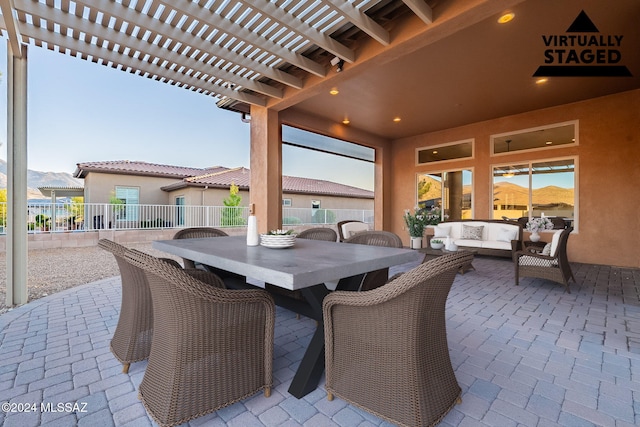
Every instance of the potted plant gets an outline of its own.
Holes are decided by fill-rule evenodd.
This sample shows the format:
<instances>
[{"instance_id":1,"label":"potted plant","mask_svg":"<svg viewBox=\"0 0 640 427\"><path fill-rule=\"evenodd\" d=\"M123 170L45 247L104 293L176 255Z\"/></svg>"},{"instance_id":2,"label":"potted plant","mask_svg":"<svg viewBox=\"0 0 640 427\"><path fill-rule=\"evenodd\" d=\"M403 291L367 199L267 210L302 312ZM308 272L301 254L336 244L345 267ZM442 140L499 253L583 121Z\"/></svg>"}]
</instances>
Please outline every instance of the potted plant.
<instances>
[{"instance_id":1,"label":"potted plant","mask_svg":"<svg viewBox=\"0 0 640 427\"><path fill-rule=\"evenodd\" d=\"M434 238L430 240L431 247L434 249L442 249L444 246L444 241L438 238Z\"/></svg>"},{"instance_id":2,"label":"potted plant","mask_svg":"<svg viewBox=\"0 0 640 427\"><path fill-rule=\"evenodd\" d=\"M404 220L411 239L410 247L413 249L418 249L422 247L422 240L425 228L426 215L423 208L414 208L414 214L411 214L410 210L406 209L403 218Z\"/></svg>"},{"instance_id":3,"label":"potted plant","mask_svg":"<svg viewBox=\"0 0 640 427\"><path fill-rule=\"evenodd\" d=\"M554 228L552 221L545 217L536 217L538 218L533 218L528 221L526 225L526 229L531 232L530 239L533 242L539 242L540 238L539 232L543 230L550 230Z\"/></svg>"}]
</instances>

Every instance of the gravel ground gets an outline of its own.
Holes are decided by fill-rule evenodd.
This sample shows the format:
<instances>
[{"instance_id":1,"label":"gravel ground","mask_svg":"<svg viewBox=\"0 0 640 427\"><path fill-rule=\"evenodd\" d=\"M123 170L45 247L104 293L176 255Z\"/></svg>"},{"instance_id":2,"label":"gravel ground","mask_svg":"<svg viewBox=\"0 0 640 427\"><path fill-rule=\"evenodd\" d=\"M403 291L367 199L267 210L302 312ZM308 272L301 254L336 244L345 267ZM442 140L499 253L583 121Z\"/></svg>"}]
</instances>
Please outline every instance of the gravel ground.
<instances>
[{"instance_id":1,"label":"gravel ground","mask_svg":"<svg viewBox=\"0 0 640 427\"><path fill-rule=\"evenodd\" d=\"M29 301L33 300L79 285L96 281L101 279L121 275L113 255L97 247L67 248L40 250L30 250L28 254L28 285ZM6 253L0 253L0 315L9 309L6 305ZM136 243L124 245L158 256L177 258L151 248L151 243Z\"/></svg>"}]
</instances>

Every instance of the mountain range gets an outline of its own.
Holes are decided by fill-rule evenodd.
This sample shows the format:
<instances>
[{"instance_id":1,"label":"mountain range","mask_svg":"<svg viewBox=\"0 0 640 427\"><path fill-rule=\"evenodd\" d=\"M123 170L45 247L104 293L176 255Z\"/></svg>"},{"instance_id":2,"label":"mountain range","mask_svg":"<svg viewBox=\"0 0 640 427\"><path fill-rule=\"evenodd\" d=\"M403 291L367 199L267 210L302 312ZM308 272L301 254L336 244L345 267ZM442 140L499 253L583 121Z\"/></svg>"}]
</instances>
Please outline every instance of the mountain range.
<instances>
[{"instance_id":1,"label":"mountain range","mask_svg":"<svg viewBox=\"0 0 640 427\"><path fill-rule=\"evenodd\" d=\"M27 173L28 199L40 199L44 197L37 187L84 187L84 181L72 177L71 173L59 172L44 172L28 170ZM0 158L0 188L7 188L7 162Z\"/></svg>"}]
</instances>

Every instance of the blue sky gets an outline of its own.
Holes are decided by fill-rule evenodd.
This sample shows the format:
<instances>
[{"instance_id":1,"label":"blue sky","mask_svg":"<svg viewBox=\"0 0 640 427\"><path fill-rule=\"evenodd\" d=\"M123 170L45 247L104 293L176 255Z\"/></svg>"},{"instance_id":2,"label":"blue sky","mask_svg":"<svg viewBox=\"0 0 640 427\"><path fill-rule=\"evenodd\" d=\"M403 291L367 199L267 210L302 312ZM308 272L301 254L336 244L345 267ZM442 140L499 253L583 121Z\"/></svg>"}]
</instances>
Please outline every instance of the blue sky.
<instances>
[{"instance_id":1,"label":"blue sky","mask_svg":"<svg viewBox=\"0 0 640 427\"><path fill-rule=\"evenodd\" d=\"M178 166L205 167L219 165L228 167L249 166L249 151L250 125L242 122L239 114L219 109L215 98L33 46L29 46L28 73L28 168L34 170L72 173L79 162L115 160L137 160ZM373 190L373 168L372 164L285 146L283 150L283 174L330 180ZM0 112L0 158L6 160L6 38L0 42L0 68L2 72Z\"/></svg>"}]
</instances>

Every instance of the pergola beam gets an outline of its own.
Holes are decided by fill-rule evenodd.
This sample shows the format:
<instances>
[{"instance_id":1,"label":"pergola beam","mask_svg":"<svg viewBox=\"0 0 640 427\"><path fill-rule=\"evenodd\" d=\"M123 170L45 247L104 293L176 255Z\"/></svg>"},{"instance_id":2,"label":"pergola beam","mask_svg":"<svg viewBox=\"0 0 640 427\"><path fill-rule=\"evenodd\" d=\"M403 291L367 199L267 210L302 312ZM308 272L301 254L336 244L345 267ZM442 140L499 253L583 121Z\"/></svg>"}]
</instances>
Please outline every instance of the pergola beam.
<instances>
[{"instance_id":1,"label":"pergola beam","mask_svg":"<svg viewBox=\"0 0 640 427\"><path fill-rule=\"evenodd\" d=\"M272 19L280 24L289 28L296 33L305 37L312 43L350 63L355 62L355 52L351 49L340 43L327 35L323 34L314 28L306 24L276 5L270 2L265 2L261 7L261 11ZM323 78L326 73L318 76Z\"/></svg>"},{"instance_id":2,"label":"pergola beam","mask_svg":"<svg viewBox=\"0 0 640 427\"><path fill-rule=\"evenodd\" d=\"M403 0L404 3L421 19L427 24L433 24L433 16L432 9L426 4L424 0Z\"/></svg>"},{"instance_id":3,"label":"pergola beam","mask_svg":"<svg viewBox=\"0 0 640 427\"><path fill-rule=\"evenodd\" d=\"M6 28L8 35L12 53L15 58L23 58L22 39L14 12L13 0L0 0L0 10L2 11L2 15L4 19L4 27Z\"/></svg>"},{"instance_id":4,"label":"pergola beam","mask_svg":"<svg viewBox=\"0 0 640 427\"><path fill-rule=\"evenodd\" d=\"M387 30L386 30L369 17L361 10L357 8L350 3L345 1L340 3L339 6L331 2L325 2L328 6L334 9L338 9L348 20L374 39L386 47L390 44L390 36ZM339 55L335 55L349 62L351 62Z\"/></svg>"}]
</instances>

